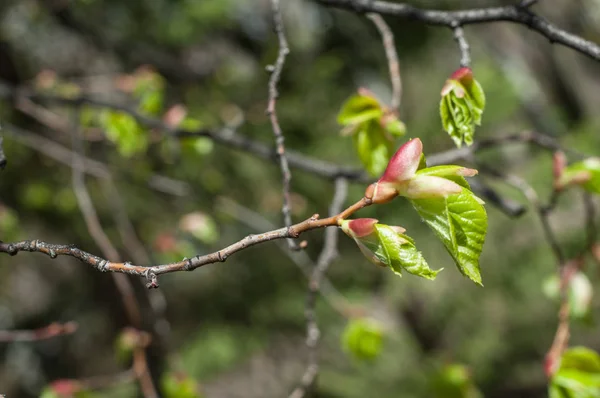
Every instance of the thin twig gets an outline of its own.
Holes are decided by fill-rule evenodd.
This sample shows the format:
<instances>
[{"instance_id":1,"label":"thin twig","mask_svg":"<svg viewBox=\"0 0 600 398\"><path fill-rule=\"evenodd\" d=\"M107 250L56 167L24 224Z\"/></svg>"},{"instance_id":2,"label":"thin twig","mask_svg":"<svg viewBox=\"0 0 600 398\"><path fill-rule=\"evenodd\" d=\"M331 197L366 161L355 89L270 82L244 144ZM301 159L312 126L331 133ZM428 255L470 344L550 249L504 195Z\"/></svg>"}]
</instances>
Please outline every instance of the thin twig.
<instances>
[{"instance_id":1,"label":"thin twig","mask_svg":"<svg viewBox=\"0 0 600 398\"><path fill-rule=\"evenodd\" d=\"M278 38L279 44L279 50L275 65L270 67L271 75L268 86L269 95L267 111L267 115L269 116L275 138L277 155L279 159L283 182L283 199L282 212L285 226L289 228L292 224L290 190L291 174L285 150L285 138L279 124L276 108L276 104L279 94L277 86L279 82L286 57L289 52L289 47L286 39L279 0L271 0L274 28ZM292 239L287 239L290 249L298 249L298 247Z\"/></svg>"},{"instance_id":2,"label":"thin twig","mask_svg":"<svg viewBox=\"0 0 600 398\"><path fill-rule=\"evenodd\" d=\"M600 46L592 42L558 28L526 7L517 5L510 5L498 7L477 8L453 11L424 9L405 3L394 3L385 1L369 0L315 0L321 5L352 10L359 13L377 13L403 19L421 22L428 25L443 26L454 28L457 24L461 26L465 25L503 21L517 23L525 26L547 38L552 43L557 43L573 49L595 60L600 60Z\"/></svg>"},{"instance_id":3,"label":"thin twig","mask_svg":"<svg viewBox=\"0 0 600 398\"><path fill-rule=\"evenodd\" d=\"M348 217L357 211L372 204L369 199L363 198L339 214L325 219L319 219L318 213L308 219L294 225L270 231L255 235L250 235L218 251L205 255L199 255L189 259L185 257L182 261L161 265L149 266L135 265L129 262L113 262L84 251L72 245L52 244L39 240L30 240L11 243L0 242L0 253L6 253L10 255L15 255L21 251L43 253L53 258L61 255L74 257L100 271L109 272L123 273L147 278L149 282L147 286L151 288L158 287L157 275L168 273L193 270L207 264L226 261L229 256L254 245L277 239L296 238L306 231L326 227L337 226L340 221Z\"/></svg>"},{"instance_id":4,"label":"thin twig","mask_svg":"<svg viewBox=\"0 0 600 398\"><path fill-rule=\"evenodd\" d=\"M321 287L321 283L329 265L337 256L338 228L331 228L325 231L325 239L323 248L320 254L316 265L314 268L309 282L305 313L307 324L307 334L306 343L308 350L308 364L303 375L299 386L290 394L290 398L302 398L310 391L313 386L318 373L319 364L317 347L320 336L316 314L316 300ZM347 196L347 188L348 182L344 179L337 179L335 185L335 193L329 211L332 216L338 213L341 209Z\"/></svg>"},{"instance_id":5,"label":"thin twig","mask_svg":"<svg viewBox=\"0 0 600 398\"><path fill-rule=\"evenodd\" d=\"M47 326L38 329L30 330L4 330L0 331L0 341L2 343L19 341L21 342L25 341L29 342L49 339L55 337L74 333L78 327L77 323L73 322L68 322L63 324L57 323L53 323Z\"/></svg>"},{"instance_id":6,"label":"thin twig","mask_svg":"<svg viewBox=\"0 0 600 398\"><path fill-rule=\"evenodd\" d=\"M459 47L461 55L460 60L460 67L470 67L471 63L470 52L470 47L466 39L463 29L460 25L456 24L456 25L453 29L454 34L454 38L456 41Z\"/></svg>"},{"instance_id":7,"label":"thin twig","mask_svg":"<svg viewBox=\"0 0 600 398\"><path fill-rule=\"evenodd\" d=\"M395 46L394 36L391 30L383 18L379 14L373 13L365 14L375 25L381 35L387 60L388 60L388 65L392 87L391 109L395 112L398 112L401 101L402 86L399 62Z\"/></svg>"}]
</instances>

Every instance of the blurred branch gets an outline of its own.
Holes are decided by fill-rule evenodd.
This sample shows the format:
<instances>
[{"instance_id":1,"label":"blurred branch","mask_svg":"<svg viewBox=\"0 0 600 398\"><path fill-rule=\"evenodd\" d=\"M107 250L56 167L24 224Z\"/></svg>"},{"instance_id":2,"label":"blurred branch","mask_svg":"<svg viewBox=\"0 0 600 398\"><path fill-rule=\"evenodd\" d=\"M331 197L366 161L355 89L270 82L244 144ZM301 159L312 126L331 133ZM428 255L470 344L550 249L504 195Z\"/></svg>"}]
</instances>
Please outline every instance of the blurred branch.
<instances>
[{"instance_id":1,"label":"blurred branch","mask_svg":"<svg viewBox=\"0 0 600 398\"><path fill-rule=\"evenodd\" d=\"M337 226L340 221L348 217L357 211L371 204L369 199L363 198L335 216L322 219L316 214L306 220L294 225L266 232L256 235L250 235L231 245L213 253L205 255L199 255L190 259L185 258L181 261L162 265L150 266L135 265L129 262L112 262L79 249L73 245L52 244L37 240L30 240L11 243L0 242L0 252L14 255L22 251L43 253L53 258L61 255L74 257L102 272L109 272L122 273L144 277L149 281L146 287L151 288L158 287L157 275L182 271L190 271L207 264L226 261L229 256L254 245L277 239L296 238L306 231L326 227Z\"/></svg>"},{"instance_id":2,"label":"blurred branch","mask_svg":"<svg viewBox=\"0 0 600 398\"><path fill-rule=\"evenodd\" d=\"M306 343L308 350L308 364L303 375L299 386L290 394L290 398L303 398L311 389L317 376L319 367L317 347L320 336L316 314L316 300L321 287L321 283L328 268L331 263L337 256L338 232L337 228L330 228L325 233L325 238L324 245L310 278L305 312L307 324L307 334ZM339 178L335 184L335 192L330 206L329 213L332 216L340 212L347 197L348 184L345 179Z\"/></svg>"},{"instance_id":3,"label":"blurred branch","mask_svg":"<svg viewBox=\"0 0 600 398\"><path fill-rule=\"evenodd\" d=\"M399 62L395 46L394 36L391 30L383 18L379 14L373 13L365 14L376 26L382 38L385 52L388 63L389 70L392 86L392 90L391 107L393 111L398 112L401 100L402 86Z\"/></svg>"},{"instance_id":4,"label":"blurred branch","mask_svg":"<svg viewBox=\"0 0 600 398\"><path fill-rule=\"evenodd\" d=\"M325 6L347 9L360 13L377 13L420 22L430 25L445 26L453 29L457 26L504 21L523 25L547 38L552 43L557 43L573 49L595 60L600 60L600 46L592 42L563 30L557 27L527 8L531 3L524 6L516 5L509 5L501 7L494 7L470 9L453 11L423 9L406 3L393 3L384 1L364 0L315 0Z\"/></svg>"},{"instance_id":5,"label":"blurred branch","mask_svg":"<svg viewBox=\"0 0 600 398\"><path fill-rule=\"evenodd\" d=\"M267 111L272 127L276 145L276 150L279 161L282 174L283 184L283 201L282 210L285 226L289 228L292 224L290 193L291 173L285 151L285 138L280 127L276 110L276 103L279 93L277 88L285 61L286 57L289 52L289 47L286 39L279 0L271 0L274 28L278 38L279 44L278 54L275 65L271 65L269 69L271 73L268 85L269 89L269 95ZM287 239L290 249L299 249L292 239Z\"/></svg>"},{"instance_id":6,"label":"blurred branch","mask_svg":"<svg viewBox=\"0 0 600 398\"><path fill-rule=\"evenodd\" d=\"M72 175L72 183L77 202L86 224L88 231L93 239L100 248L106 258L110 258L114 261L119 261L119 254L104 231L98 218L97 213L85 184L84 175L82 171L83 146L78 129L79 114L80 110L78 106L74 111L74 124L72 134L72 144L75 151L80 156L73 156ZM113 273L113 278L122 299L123 305L133 326L140 328L142 321L140 308L132 286L126 275ZM134 351L134 367L142 390L146 398L153 398L158 396L147 365L145 349L140 347Z\"/></svg>"},{"instance_id":7,"label":"blurred branch","mask_svg":"<svg viewBox=\"0 0 600 398\"><path fill-rule=\"evenodd\" d=\"M62 324L58 323L53 323L47 326L38 329L30 330L4 330L0 331L0 342L4 343L9 342L16 342L14 341L27 342L44 340L63 335L74 333L78 327L77 323L73 322L67 322Z\"/></svg>"},{"instance_id":8,"label":"blurred branch","mask_svg":"<svg viewBox=\"0 0 600 398\"><path fill-rule=\"evenodd\" d=\"M0 170L4 169L7 163L6 157L3 150L3 137L0 137Z\"/></svg>"},{"instance_id":9,"label":"blurred branch","mask_svg":"<svg viewBox=\"0 0 600 398\"><path fill-rule=\"evenodd\" d=\"M262 215L228 198L222 197L218 199L217 206L218 210L222 212L253 229L258 230L264 230L277 228L271 222ZM331 283L326 277L322 278L320 292L330 306L342 316L346 316L351 306L346 299ZM293 251L287 250L287 245L281 244L277 246L283 250L281 251L296 264L309 280L315 264L305 251Z\"/></svg>"}]
</instances>

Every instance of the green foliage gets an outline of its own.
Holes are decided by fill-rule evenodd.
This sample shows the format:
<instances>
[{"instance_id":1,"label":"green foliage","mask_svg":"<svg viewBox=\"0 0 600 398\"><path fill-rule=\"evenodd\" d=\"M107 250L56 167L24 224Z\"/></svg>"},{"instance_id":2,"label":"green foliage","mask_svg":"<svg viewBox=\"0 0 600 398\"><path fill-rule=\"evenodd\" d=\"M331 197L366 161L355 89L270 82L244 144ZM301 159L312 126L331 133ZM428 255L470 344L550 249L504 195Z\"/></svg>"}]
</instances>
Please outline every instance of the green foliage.
<instances>
[{"instance_id":1,"label":"green foliage","mask_svg":"<svg viewBox=\"0 0 600 398\"><path fill-rule=\"evenodd\" d=\"M600 396L600 355L594 351L585 347L574 347L565 351L562 356L560 366L558 370L552 377L549 388L549 394L550 398L595 398Z\"/></svg>"},{"instance_id":2,"label":"green foliage","mask_svg":"<svg viewBox=\"0 0 600 398\"><path fill-rule=\"evenodd\" d=\"M125 157L130 157L134 155L145 151L148 145L148 138L147 134L144 130L138 123L134 117L129 114L122 112L110 110L105 110L101 116L101 122L102 126L105 130L108 139L115 143L120 154Z\"/></svg>"},{"instance_id":3,"label":"green foliage","mask_svg":"<svg viewBox=\"0 0 600 398\"><path fill-rule=\"evenodd\" d=\"M476 387L471 379L470 372L466 366L459 364L450 364L443 367L434 378L431 384L433 397L438 398L481 398L483 396Z\"/></svg>"},{"instance_id":4,"label":"green foliage","mask_svg":"<svg viewBox=\"0 0 600 398\"><path fill-rule=\"evenodd\" d=\"M593 286L585 273L579 271L571 276L568 287L569 307L570 316L575 319L584 320L590 320L591 316L593 290ZM560 279L557 274L553 274L543 282L543 290L547 297L557 301L560 301Z\"/></svg>"},{"instance_id":5,"label":"green foliage","mask_svg":"<svg viewBox=\"0 0 600 398\"><path fill-rule=\"evenodd\" d=\"M359 318L361 319L351 319L347 324L342 336L342 346L344 350L358 360L373 360L380 355L383 347L384 331L381 325L373 319Z\"/></svg>"},{"instance_id":6,"label":"green foliage","mask_svg":"<svg viewBox=\"0 0 600 398\"><path fill-rule=\"evenodd\" d=\"M157 73L151 70L144 69L135 75L135 83L133 91L133 96L139 100L139 107L142 112L151 115L159 115L164 106L164 91L165 83L163 78Z\"/></svg>"},{"instance_id":7,"label":"green foliage","mask_svg":"<svg viewBox=\"0 0 600 398\"><path fill-rule=\"evenodd\" d=\"M485 96L482 87L477 81L473 79L465 85L458 80L451 79L447 81L443 91L440 103L440 114L443 128L450 136L459 148L464 141L468 145L472 145L475 129L475 127L481 125L481 119L485 105Z\"/></svg>"},{"instance_id":8,"label":"green foliage","mask_svg":"<svg viewBox=\"0 0 600 398\"><path fill-rule=\"evenodd\" d=\"M414 199L410 201L421 217L442 241L461 272L477 284L482 285L480 272L479 259L487 231L487 214L481 202L468 188L468 184L463 176L457 176L453 171L457 166L439 166L418 170L416 175L431 175L446 178L455 182L463 188L460 193L448 195L447 197L437 197L422 199Z\"/></svg>"},{"instance_id":9,"label":"green foliage","mask_svg":"<svg viewBox=\"0 0 600 398\"><path fill-rule=\"evenodd\" d=\"M567 186L573 184L580 184L586 191L593 193L600 194L600 158L588 158L583 161L572 164L565 168L560 178L560 185Z\"/></svg>"},{"instance_id":10,"label":"green foliage","mask_svg":"<svg viewBox=\"0 0 600 398\"><path fill-rule=\"evenodd\" d=\"M199 388L197 381L185 374L170 372L165 374L164 373L161 383L165 398L201 398L204 396L198 392Z\"/></svg>"},{"instance_id":11,"label":"green foliage","mask_svg":"<svg viewBox=\"0 0 600 398\"><path fill-rule=\"evenodd\" d=\"M383 172L394 151L394 138L404 135L406 131L405 125L388 108L384 106L370 93L366 90L359 90L359 93L351 97L343 104L338 116L338 123L345 126L341 133L352 135L355 148L362 163L367 171L374 176L379 175Z\"/></svg>"}]
</instances>

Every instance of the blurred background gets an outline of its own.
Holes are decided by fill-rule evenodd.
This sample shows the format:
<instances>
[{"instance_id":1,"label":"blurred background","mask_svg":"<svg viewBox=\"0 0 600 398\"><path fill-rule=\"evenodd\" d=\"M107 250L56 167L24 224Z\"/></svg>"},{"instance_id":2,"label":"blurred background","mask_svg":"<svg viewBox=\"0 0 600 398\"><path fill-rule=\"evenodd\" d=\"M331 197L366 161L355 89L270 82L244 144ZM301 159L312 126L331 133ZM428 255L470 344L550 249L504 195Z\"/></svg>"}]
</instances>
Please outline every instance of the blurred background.
<instances>
[{"instance_id":1,"label":"blurred background","mask_svg":"<svg viewBox=\"0 0 600 398\"><path fill-rule=\"evenodd\" d=\"M148 129L123 113L85 105L79 114L55 103L17 98L15 87L69 97L84 95L128 105L151 117L180 120L186 129L235 129L240 135L273 146L273 134L267 115L267 68L277 57L278 45L268 0L1 0L0 9L0 124L8 166L0 174L0 240L39 239L54 243L72 243L89 252L102 255L83 221L71 184L71 133L76 119L87 156L97 170L87 173L86 184L103 228L123 258L142 264L169 262L217 250L250 234L282 226L281 173L276 163L204 138L171 139L156 129ZM359 215L406 227L433 269L446 268L434 282L408 275L402 278L367 262L350 239L340 235L339 255L326 274L332 287L317 302L321 365L314 397L431 397L434 384L449 364L462 364L474 386L469 396L501 397L546 397L543 360L556 331L558 303L544 295L543 282L556 273L556 263L532 210L514 219L488 204L489 230L481 260L483 288L462 277L439 242L406 201L399 201L362 210ZM161 276L159 289L148 291L136 277L130 279L142 313L141 328L153 335L148 354L152 374L163 393L169 377L190 379L199 393L207 397L286 397L299 383L307 362L305 307L307 276L321 249L324 230L303 234L309 245L292 259L285 244L265 243L195 271ZM119 336L130 323L112 277L70 258L23 253L13 257L0 255L0 330L36 329L54 322L78 322L77 332L42 341L0 343L0 392L10 397L36 397L55 379L84 379L126 371L130 363L120 355ZM344 101L364 86L388 103L391 94L388 67L379 33L371 21L354 13L329 9L307 0L282 1L284 22L290 49L279 87L278 114L288 149L345 166L361 167L350 137L342 137L335 117ZM476 139L534 130L556 137L563 146L589 154L599 154L600 64L516 24L498 23L465 27L476 77L486 91L487 105ZM438 109L440 88L459 63L459 52L450 30L386 18L395 35L403 85L400 113L409 137L421 137L427 155L453 148L452 140L441 129ZM546 202L552 185L551 153L518 142L480 152L478 161L526 179ZM556 1L535 4L535 10L565 30L600 43L600 2L596 0ZM333 194L333 181L292 168L293 218L299 222L315 213L326 214ZM574 192L562 196L550 221L568 259L584 246L585 223L582 196ZM341 340L350 318L359 314L376 320L382 335L382 351L371 360L361 360L345 350ZM599 300L593 299L592 316L573 324L571 342L600 350L600 336L593 320ZM456 9L514 3L489 0L451 1L409 1L426 8ZM92 396L104 397L140 396L136 382L108 382ZM529 207L520 193L499 180L482 176L483 181L505 197ZM347 205L362 197L366 185L350 182ZM593 284L598 284L596 265L590 260L585 271Z\"/></svg>"}]
</instances>

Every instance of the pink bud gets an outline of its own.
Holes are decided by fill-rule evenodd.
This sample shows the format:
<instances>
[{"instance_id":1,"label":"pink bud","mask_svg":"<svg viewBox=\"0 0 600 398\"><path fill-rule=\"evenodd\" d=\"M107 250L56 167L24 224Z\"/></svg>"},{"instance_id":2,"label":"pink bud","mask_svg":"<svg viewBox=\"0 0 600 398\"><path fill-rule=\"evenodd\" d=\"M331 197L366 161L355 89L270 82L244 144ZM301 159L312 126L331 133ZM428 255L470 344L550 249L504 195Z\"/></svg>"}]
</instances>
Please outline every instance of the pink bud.
<instances>
[{"instance_id":1,"label":"pink bud","mask_svg":"<svg viewBox=\"0 0 600 398\"><path fill-rule=\"evenodd\" d=\"M356 220L344 221L342 224L342 228L344 232L353 238L359 238L367 236L371 234L375 231L374 227L378 220L371 218L361 218Z\"/></svg>"},{"instance_id":2,"label":"pink bud","mask_svg":"<svg viewBox=\"0 0 600 398\"><path fill-rule=\"evenodd\" d=\"M464 97L465 92L462 86L468 89L472 86L473 78L472 70L467 67L461 67L453 73L442 88L441 95L444 96L454 90L455 95L460 98ZM460 84L456 84L457 81Z\"/></svg>"},{"instance_id":3,"label":"pink bud","mask_svg":"<svg viewBox=\"0 0 600 398\"><path fill-rule=\"evenodd\" d=\"M459 81L462 84L470 84L473 80L473 76L472 71L470 68L466 67L462 67L457 70L451 75L450 79Z\"/></svg>"},{"instance_id":4,"label":"pink bud","mask_svg":"<svg viewBox=\"0 0 600 398\"><path fill-rule=\"evenodd\" d=\"M76 380L66 379L60 379L53 381L50 385L50 389L60 397L72 397L82 389L79 384Z\"/></svg>"},{"instance_id":5,"label":"pink bud","mask_svg":"<svg viewBox=\"0 0 600 398\"><path fill-rule=\"evenodd\" d=\"M389 162L385 171L379 182L401 182L411 179L415 174L419 165L423 149L421 139L417 138L409 141L400 147Z\"/></svg>"}]
</instances>

